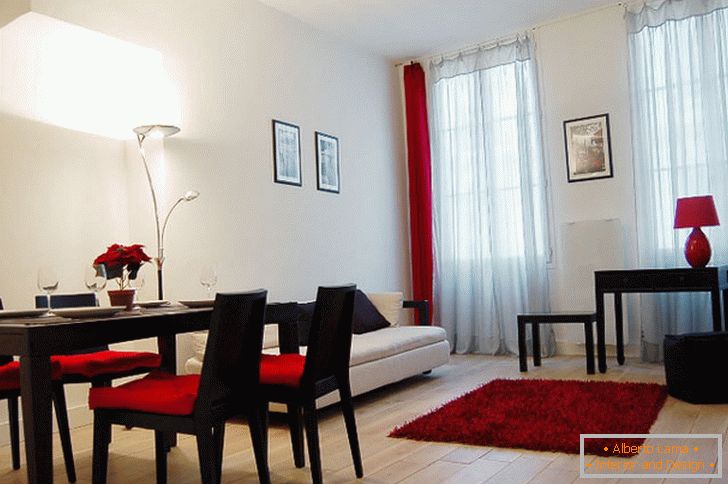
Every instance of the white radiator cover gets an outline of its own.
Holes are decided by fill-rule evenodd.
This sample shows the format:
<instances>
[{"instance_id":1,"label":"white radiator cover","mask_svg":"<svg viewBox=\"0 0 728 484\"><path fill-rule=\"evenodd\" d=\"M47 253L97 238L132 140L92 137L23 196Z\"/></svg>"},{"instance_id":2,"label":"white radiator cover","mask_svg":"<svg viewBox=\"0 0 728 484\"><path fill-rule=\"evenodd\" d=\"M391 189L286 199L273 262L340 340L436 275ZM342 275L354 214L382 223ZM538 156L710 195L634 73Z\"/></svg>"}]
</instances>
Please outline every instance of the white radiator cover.
<instances>
[{"instance_id":1,"label":"white radiator cover","mask_svg":"<svg viewBox=\"0 0 728 484\"><path fill-rule=\"evenodd\" d=\"M561 310L595 310L594 271L599 270L617 270L625 268L624 236L621 221L616 219L569 222L561 225L561 253L559 258L562 274L562 293L568 295ZM606 344L616 344L615 334L613 298L610 294L605 299ZM567 328L570 340L583 340L583 328L575 326ZM623 296L624 316L624 344L629 343L629 335L626 305L630 303Z\"/></svg>"}]
</instances>

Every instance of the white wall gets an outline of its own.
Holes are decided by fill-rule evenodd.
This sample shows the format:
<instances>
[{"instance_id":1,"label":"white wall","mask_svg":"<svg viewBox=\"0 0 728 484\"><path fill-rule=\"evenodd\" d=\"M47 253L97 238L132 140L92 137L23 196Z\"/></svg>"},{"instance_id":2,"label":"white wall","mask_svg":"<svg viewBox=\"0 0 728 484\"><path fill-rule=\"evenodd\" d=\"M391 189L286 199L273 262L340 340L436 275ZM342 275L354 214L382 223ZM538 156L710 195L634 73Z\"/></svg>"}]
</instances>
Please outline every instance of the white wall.
<instances>
[{"instance_id":1,"label":"white wall","mask_svg":"<svg viewBox=\"0 0 728 484\"><path fill-rule=\"evenodd\" d=\"M269 300L311 299L318 284L353 282L368 290L410 290L406 224L406 197L397 78L388 61L338 42L281 13L250 0L158 0L95 0L93 8L75 0L34 0L32 10L160 52L181 107L180 135L148 145L164 208L190 187L202 192L198 201L178 207L167 232L166 297L172 299L205 297L198 278L202 264L216 264L219 275L218 291L269 288ZM7 254L0 277L0 293L19 308L34 292L36 261L26 244L68 254L68 274L110 243L121 240L146 244L154 253L154 233L149 195L135 143L108 140L69 131L55 137L57 129L15 118L0 123L0 186L3 190L0 213L12 228L33 221L21 237L5 230L1 237L16 237L16 243L0 253ZM293 122L301 127L303 188L273 184L271 118ZM341 150L341 194L316 191L314 140L315 129L339 137ZM53 198L25 183L14 198L5 198L6 174L14 170L21 152L25 163L10 186L19 185L32 171L40 186L55 186ZM84 423L85 392L79 390L68 403L77 413L74 424ZM51 228L46 227L45 206L70 214L70 224L55 216ZM114 171L87 174L94 161L106 157ZM21 132L23 142L7 157L5 139ZM150 272L142 297L154 298L154 279ZM122 211L109 217L111 198L122 203ZM100 199L88 190L102 178ZM25 217L14 213L27 205ZM89 161L77 168L78 158ZM69 199L74 202L64 207L60 202ZM0 442L7 436L0 428Z\"/></svg>"},{"instance_id":2,"label":"white wall","mask_svg":"<svg viewBox=\"0 0 728 484\"><path fill-rule=\"evenodd\" d=\"M553 215L555 260L551 273L552 309L560 310L594 309L594 302L587 306L573 295L581 292L575 280L569 277L569 266L589 267L591 262L563 252L563 224L592 220L619 219L622 229L623 267L637 267L636 224L634 213L634 197L628 77L628 57L623 7L616 6L589 12L545 25L535 30L540 76L544 123L545 152L550 172ZM609 112L614 178L572 183L567 182L562 121ZM568 343L583 342L582 331L562 325L556 329L561 351L577 351L583 354L583 348L574 348ZM635 296L625 296L629 310L627 319L631 352L636 350L638 327ZM610 297L606 302L609 311L611 302Z\"/></svg>"}]
</instances>

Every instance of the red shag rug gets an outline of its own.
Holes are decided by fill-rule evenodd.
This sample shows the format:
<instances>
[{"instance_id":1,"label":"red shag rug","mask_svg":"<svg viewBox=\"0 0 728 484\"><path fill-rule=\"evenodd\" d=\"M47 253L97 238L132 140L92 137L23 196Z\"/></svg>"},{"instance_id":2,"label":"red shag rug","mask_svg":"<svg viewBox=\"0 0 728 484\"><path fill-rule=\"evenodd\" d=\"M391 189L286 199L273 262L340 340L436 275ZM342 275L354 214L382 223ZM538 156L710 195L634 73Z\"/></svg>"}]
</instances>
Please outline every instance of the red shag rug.
<instances>
[{"instance_id":1,"label":"red shag rug","mask_svg":"<svg viewBox=\"0 0 728 484\"><path fill-rule=\"evenodd\" d=\"M659 384L625 383L600 381L544 380L516 380L496 379L430 412L394 429L389 436L427 441L456 442L465 444L517 448L578 454L580 450L580 434L608 434L648 433L667 397L666 388ZM611 457L616 439L586 439L585 453ZM641 445L645 439L619 439L629 445Z\"/></svg>"}]
</instances>

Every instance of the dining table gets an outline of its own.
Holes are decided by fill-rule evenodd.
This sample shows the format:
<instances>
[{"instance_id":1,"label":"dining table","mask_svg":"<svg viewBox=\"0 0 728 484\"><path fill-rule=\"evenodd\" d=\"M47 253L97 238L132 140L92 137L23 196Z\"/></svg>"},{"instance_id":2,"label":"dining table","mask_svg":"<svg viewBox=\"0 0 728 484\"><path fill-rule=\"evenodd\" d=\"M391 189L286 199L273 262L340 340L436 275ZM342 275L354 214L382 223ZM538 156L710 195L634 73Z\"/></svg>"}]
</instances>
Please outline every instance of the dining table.
<instances>
[{"instance_id":1,"label":"dining table","mask_svg":"<svg viewBox=\"0 0 728 484\"><path fill-rule=\"evenodd\" d=\"M41 317L9 318L0 319L0 354L20 356L20 381L28 481L30 484L53 483L52 448L52 413L51 356L103 345L156 337L161 358L161 370L176 374L176 334L205 330L209 328L213 307L209 306L192 308L177 304L164 307L132 310L101 317L92 316L80 318L55 316L51 313ZM280 337L286 346L297 344L297 330L295 324L280 324L297 322L299 313L296 303L269 303L266 312L266 324L278 324Z\"/></svg>"}]
</instances>

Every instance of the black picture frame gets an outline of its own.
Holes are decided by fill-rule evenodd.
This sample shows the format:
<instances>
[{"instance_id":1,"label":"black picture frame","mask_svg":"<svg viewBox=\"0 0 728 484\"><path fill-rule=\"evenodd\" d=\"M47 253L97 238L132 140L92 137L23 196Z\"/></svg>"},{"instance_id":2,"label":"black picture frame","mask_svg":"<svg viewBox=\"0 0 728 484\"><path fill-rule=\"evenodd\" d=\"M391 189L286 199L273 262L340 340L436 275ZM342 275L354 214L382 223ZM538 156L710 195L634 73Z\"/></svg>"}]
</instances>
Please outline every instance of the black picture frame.
<instances>
[{"instance_id":1,"label":"black picture frame","mask_svg":"<svg viewBox=\"0 0 728 484\"><path fill-rule=\"evenodd\" d=\"M567 180L570 183L610 178L614 176L613 170L609 113L571 119L563 122L564 138L566 157Z\"/></svg>"},{"instance_id":2,"label":"black picture frame","mask_svg":"<svg viewBox=\"0 0 728 484\"><path fill-rule=\"evenodd\" d=\"M300 127L294 124L274 119L273 118L272 123L273 155L274 167L274 182L277 183L295 186L302 186Z\"/></svg>"},{"instance_id":3,"label":"black picture frame","mask_svg":"<svg viewBox=\"0 0 728 484\"><path fill-rule=\"evenodd\" d=\"M317 190L332 193L340 193L340 187L341 183L340 176L340 152L339 141L337 137L322 132L316 131L315 136L316 158L317 186Z\"/></svg>"}]
</instances>

